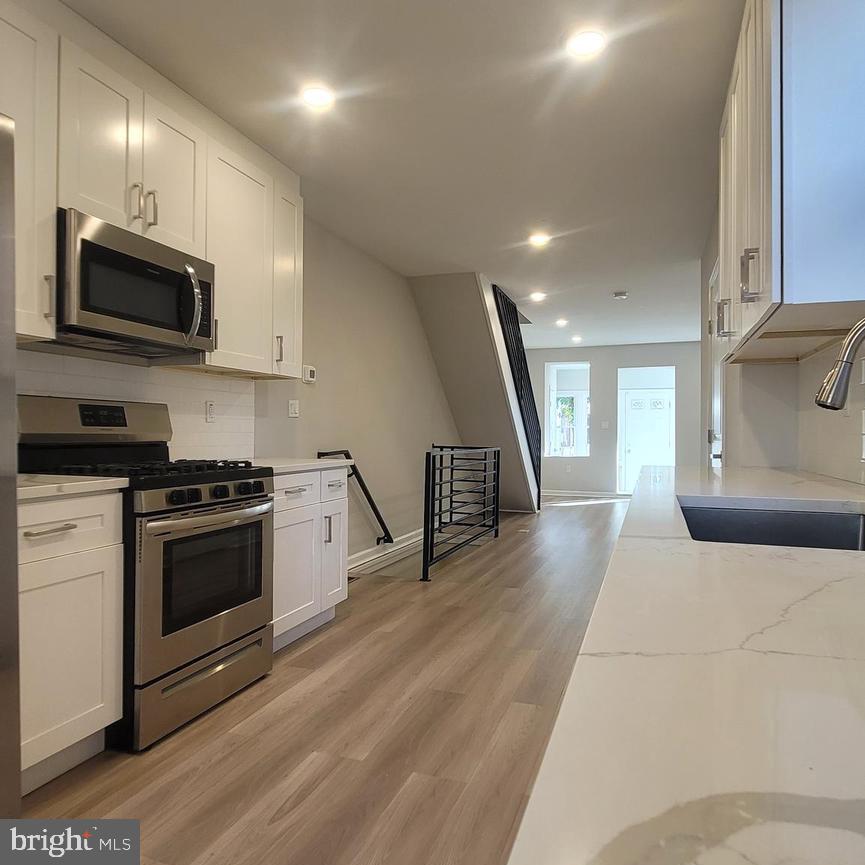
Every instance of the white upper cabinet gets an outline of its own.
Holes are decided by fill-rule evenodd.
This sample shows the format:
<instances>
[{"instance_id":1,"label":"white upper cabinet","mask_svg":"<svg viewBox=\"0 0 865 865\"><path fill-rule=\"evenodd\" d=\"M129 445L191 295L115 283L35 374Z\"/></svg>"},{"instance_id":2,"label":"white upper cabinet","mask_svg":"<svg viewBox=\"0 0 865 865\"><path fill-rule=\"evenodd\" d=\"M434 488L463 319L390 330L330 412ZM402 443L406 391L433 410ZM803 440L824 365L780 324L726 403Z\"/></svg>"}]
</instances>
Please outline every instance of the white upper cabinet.
<instances>
[{"instance_id":1,"label":"white upper cabinet","mask_svg":"<svg viewBox=\"0 0 865 865\"><path fill-rule=\"evenodd\" d=\"M214 293L217 324L217 349L208 356L208 364L214 367L253 373L272 374L274 353L273 316L273 239L274 183L268 174L212 140L208 149L207 189L207 259L215 265Z\"/></svg>"},{"instance_id":2,"label":"white upper cabinet","mask_svg":"<svg viewBox=\"0 0 865 865\"><path fill-rule=\"evenodd\" d=\"M60 80L60 141L58 195L60 207L71 207L121 227L141 231L144 214L144 191L142 181L142 137L143 91L64 38L61 44Z\"/></svg>"},{"instance_id":3,"label":"white upper cabinet","mask_svg":"<svg viewBox=\"0 0 865 865\"><path fill-rule=\"evenodd\" d=\"M303 201L298 194L278 183L275 201L274 232L273 330L274 334L273 374L281 376L301 377L302 373L303 239Z\"/></svg>"},{"instance_id":4,"label":"white upper cabinet","mask_svg":"<svg viewBox=\"0 0 865 865\"><path fill-rule=\"evenodd\" d=\"M205 258L206 200L206 165L207 139L203 132L149 95L144 94L143 166L144 212L144 233L153 239L200 258Z\"/></svg>"},{"instance_id":5,"label":"white upper cabinet","mask_svg":"<svg viewBox=\"0 0 865 865\"><path fill-rule=\"evenodd\" d=\"M74 208L201 258L205 250L206 159L207 139L203 131L65 39L61 49L60 164L59 193L60 206Z\"/></svg>"},{"instance_id":6,"label":"white upper cabinet","mask_svg":"<svg viewBox=\"0 0 865 865\"><path fill-rule=\"evenodd\" d=\"M57 135L57 56L58 34L7 0L0 0L0 113L11 117L15 123L15 237L16 331L20 338L51 339L55 334L52 288L55 271L55 236Z\"/></svg>"}]
</instances>

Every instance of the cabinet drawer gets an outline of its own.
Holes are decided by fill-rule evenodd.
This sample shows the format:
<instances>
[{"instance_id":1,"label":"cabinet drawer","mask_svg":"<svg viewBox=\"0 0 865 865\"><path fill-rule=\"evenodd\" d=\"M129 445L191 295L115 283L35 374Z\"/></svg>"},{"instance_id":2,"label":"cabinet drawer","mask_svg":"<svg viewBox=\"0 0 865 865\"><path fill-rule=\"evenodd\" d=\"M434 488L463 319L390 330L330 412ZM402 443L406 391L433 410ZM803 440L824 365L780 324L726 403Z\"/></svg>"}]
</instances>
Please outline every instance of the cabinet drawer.
<instances>
[{"instance_id":1,"label":"cabinet drawer","mask_svg":"<svg viewBox=\"0 0 865 865\"><path fill-rule=\"evenodd\" d=\"M275 503L274 508L276 512L320 502L321 493L321 473L317 471L280 475L274 477Z\"/></svg>"},{"instance_id":2,"label":"cabinet drawer","mask_svg":"<svg viewBox=\"0 0 865 865\"><path fill-rule=\"evenodd\" d=\"M18 508L18 563L26 563L81 551L100 548L122 542L122 495L113 493L22 503Z\"/></svg>"},{"instance_id":3,"label":"cabinet drawer","mask_svg":"<svg viewBox=\"0 0 865 865\"><path fill-rule=\"evenodd\" d=\"M347 468L338 468L326 470L321 472L321 501L328 501L347 497Z\"/></svg>"}]
</instances>

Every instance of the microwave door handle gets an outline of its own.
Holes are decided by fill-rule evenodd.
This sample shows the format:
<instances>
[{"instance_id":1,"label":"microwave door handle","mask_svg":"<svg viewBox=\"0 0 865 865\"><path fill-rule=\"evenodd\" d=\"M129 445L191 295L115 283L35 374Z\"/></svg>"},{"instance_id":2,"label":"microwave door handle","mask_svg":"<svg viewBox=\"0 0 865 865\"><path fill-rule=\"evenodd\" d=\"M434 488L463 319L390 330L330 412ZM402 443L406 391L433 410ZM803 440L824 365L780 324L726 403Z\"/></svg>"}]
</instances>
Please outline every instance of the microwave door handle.
<instances>
[{"instance_id":1,"label":"microwave door handle","mask_svg":"<svg viewBox=\"0 0 865 865\"><path fill-rule=\"evenodd\" d=\"M194 302L194 309L192 321L190 328L185 337L185 341L187 345L191 343L192 339L197 335L200 323L202 312L202 294L198 278L194 267L190 264L186 262L185 269L192 283Z\"/></svg>"},{"instance_id":2,"label":"microwave door handle","mask_svg":"<svg viewBox=\"0 0 865 865\"><path fill-rule=\"evenodd\" d=\"M148 535L171 533L204 527L224 527L237 524L248 518L265 515L273 510L273 502L269 501L264 503L250 507L237 509L221 513L193 517L172 519L172 518L149 521L145 525L145 530Z\"/></svg>"}]
</instances>

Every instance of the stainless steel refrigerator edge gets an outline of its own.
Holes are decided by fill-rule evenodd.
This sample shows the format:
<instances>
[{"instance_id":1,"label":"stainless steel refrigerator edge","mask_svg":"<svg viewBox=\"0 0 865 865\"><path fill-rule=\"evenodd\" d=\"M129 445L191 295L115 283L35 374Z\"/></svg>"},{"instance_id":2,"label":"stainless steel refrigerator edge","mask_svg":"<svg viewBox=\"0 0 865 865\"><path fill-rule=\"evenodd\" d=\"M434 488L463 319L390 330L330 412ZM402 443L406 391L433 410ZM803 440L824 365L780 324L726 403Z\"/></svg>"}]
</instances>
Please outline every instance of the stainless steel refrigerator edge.
<instances>
[{"instance_id":1,"label":"stainless steel refrigerator edge","mask_svg":"<svg viewBox=\"0 0 865 865\"><path fill-rule=\"evenodd\" d=\"M18 816L20 809L20 723L19 688L17 530L16 487L17 462L16 449L15 355L14 204L14 121L0 113L0 708L0 817Z\"/></svg>"}]
</instances>

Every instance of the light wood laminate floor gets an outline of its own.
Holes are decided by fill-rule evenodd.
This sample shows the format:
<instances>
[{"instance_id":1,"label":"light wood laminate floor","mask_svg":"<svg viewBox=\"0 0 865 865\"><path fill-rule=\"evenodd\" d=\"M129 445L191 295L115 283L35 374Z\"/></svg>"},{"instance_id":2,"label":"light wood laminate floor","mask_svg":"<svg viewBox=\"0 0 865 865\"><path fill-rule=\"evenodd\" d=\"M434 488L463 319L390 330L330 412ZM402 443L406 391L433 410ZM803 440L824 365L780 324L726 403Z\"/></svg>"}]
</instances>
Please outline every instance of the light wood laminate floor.
<instances>
[{"instance_id":1,"label":"light wood laminate floor","mask_svg":"<svg viewBox=\"0 0 865 865\"><path fill-rule=\"evenodd\" d=\"M350 600L339 606L335 621L277 654L273 673L139 756L105 752L25 798L26 817L127 817L140 819L144 862L153 865L494 865L505 863L624 514L625 502L548 501L540 515L504 515L500 539L458 555L435 568L431 584L418 583L418 556L352 582Z\"/></svg>"}]
</instances>

